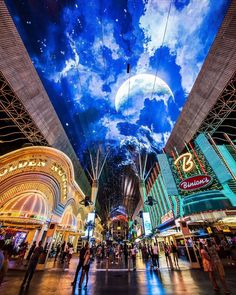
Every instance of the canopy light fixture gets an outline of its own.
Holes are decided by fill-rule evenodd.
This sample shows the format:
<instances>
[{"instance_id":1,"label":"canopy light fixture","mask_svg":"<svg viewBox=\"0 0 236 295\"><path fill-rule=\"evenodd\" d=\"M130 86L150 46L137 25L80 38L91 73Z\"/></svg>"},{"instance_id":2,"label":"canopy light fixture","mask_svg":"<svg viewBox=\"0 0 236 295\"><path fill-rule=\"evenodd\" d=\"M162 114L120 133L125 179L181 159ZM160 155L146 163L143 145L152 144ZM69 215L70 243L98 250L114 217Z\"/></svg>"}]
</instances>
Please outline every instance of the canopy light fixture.
<instances>
[{"instance_id":1,"label":"canopy light fixture","mask_svg":"<svg viewBox=\"0 0 236 295\"><path fill-rule=\"evenodd\" d=\"M143 211L141 209L139 212L139 216L141 219L143 215Z\"/></svg>"},{"instance_id":2,"label":"canopy light fixture","mask_svg":"<svg viewBox=\"0 0 236 295\"><path fill-rule=\"evenodd\" d=\"M157 202L152 196L148 196L146 201L144 203L145 205L152 206L157 204Z\"/></svg>"},{"instance_id":3,"label":"canopy light fixture","mask_svg":"<svg viewBox=\"0 0 236 295\"><path fill-rule=\"evenodd\" d=\"M85 196L85 197L86 198L79 202L79 203L84 206L87 207L94 204L93 203L92 201L91 201L89 196Z\"/></svg>"},{"instance_id":4,"label":"canopy light fixture","mask_svg":"<svg viewBox=\"0 0 236 295\"><path fill-rule=\"evenodd\" d=\"M127 63L127 73L130 73L130 65L131 64Z\"/></svg>"}]
</instances>

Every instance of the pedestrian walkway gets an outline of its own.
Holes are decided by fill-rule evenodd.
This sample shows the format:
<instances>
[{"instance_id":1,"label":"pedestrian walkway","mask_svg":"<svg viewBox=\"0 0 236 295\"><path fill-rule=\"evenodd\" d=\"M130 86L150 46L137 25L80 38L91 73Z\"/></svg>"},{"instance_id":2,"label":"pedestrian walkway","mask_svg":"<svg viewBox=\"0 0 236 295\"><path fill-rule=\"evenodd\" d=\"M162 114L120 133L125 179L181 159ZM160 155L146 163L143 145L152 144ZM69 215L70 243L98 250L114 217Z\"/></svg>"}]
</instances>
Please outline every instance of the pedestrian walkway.
<instances>
[{"instance_id":1,"label":"pedestrian walkway","mask_svg":"<svg viewBox=\"0 0 236 295\"><path fill-rule=\"evenodd\" d=\"M131 270L133 269L132 260L130 259L129 258L128 263L129 264L125 265L124 259L117 260L113 259L112 260L111 256L109 260L105 259L103 261L97 262L96 263L96 269L99 271L107 270L110 271L118 270L116 271L122 271L130 269ZM141 259L141 253L137 255L136 263L136 267L137 271L141 271L151 269L151 259L147 262L143 261L142 257ZM190 269L190 265L187 261L183 259L179 259L179 268L183 270ZM159 261L160 265L160 269L169 269L167 266L164 254L162 253L160 256Z\"/></svg>"},{"instance_id":2,"label":"pedestrian walkway","mask_svg":"<svg viewBox=\"0 0 236 295\"><path fill-rule=\"evenodd\" d=\"M176 269L173 272L166 267L164 258L161 256L161 266L159 271L150 270L149 264L142 264L142 260L138 258L137 265L137 271L119 271L119 269L110 271L101 270L101 268L97 268L97 263L93 262L91 266L88 289L79 291L77 285L74 291L72 290L71 283L73 279L77 262L76 258L72 260L68 270L58 267L45 271L40 271L36 272L33 278L28 290L20 293L20 286L24 276L24 272L12 270L8 272L8 274L0 290L0 295L40 295L44 294L51 295L78 295L82 294L95 295L116 295L120 294L151 295L157 294L166 295L211 295L215 294L208 279L207 274L200 270L192 270L188 267L180 264L180 270ZM227 282L232 291L232 295L236 293L236 268L226 269ZM222 291L216 294L225 294ZM143 266L141 269L138 265Z\"/></svg>"}]
</instances>

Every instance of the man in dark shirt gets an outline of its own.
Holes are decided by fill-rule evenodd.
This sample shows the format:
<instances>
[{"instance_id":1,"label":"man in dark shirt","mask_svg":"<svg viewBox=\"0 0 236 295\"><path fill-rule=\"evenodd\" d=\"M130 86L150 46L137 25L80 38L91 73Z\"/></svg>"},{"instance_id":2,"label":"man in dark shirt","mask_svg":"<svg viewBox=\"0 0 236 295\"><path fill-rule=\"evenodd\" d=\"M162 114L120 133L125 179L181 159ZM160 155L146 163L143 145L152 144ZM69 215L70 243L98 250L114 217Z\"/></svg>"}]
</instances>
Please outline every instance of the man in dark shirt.
<instances>
[{"instance_id":1,"label":"man in dark shirt","mask_svg":"<svg viewBox=\"0 0 236 295\"><path fill-rule=\"evenodd\" d=\"M124 246L124 250L123 250L125 261L125 267L129 266L128 265L128 246L125 241Z\"/></svg>"},{"instance_id":2,"label":"man in dark shirt","mask_svg":"<svg viewBox=\"0 0 236 295\"><path fill-rule=\"evenodd\" d=\"M36 241L34 241L28 253L27 258L26 259L28 263L30 259L32 254L33 254L34 251L36 247ZM24 265L27 266L27 265L28 264Z\"/></svg>"},{"instance_id":3,"label":"man in dark shirt","mask_svg":"<svg viewBox=\"0 0 236 295\"><path fill-rule=\"evenodd\" d=\"M76 269L76 271L75 275L74 280L71 284L73 286L77 285L76 284L77 279L79 271L81 270L79 269L82 269L84 261L84 257L86 250L87 245L88 247L88 242L86 242L85 247L84 245L80 251L80 257L78 265Z\"/></svg>"},{"instance_id":4,"label":"man in dark shirt","mask_svg":"<svg viewBox=\"0 0 236 295\"><path fill-rule=\"evenodd\" d=\"M27 286L29 286L31 280L35 271L40 255L43 253L42 241L40 241L38 245L39 246L35 248L33 253L30 259L29 263L24 279L22 283L21 288L24 288L25 283L27 282Z\"/></svg>"}]
</instances>

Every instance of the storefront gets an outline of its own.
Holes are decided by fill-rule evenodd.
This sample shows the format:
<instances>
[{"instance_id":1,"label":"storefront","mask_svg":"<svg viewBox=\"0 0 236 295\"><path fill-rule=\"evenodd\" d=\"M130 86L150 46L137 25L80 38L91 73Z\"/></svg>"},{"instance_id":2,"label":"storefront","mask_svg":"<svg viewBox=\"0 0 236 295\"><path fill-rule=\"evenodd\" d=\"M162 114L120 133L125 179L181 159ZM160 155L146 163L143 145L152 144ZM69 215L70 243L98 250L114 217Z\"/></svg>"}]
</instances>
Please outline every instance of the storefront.
<instances>
[{"instance_id":1,"label":"storefront","mask_svg":"<svg viewBox=\"0 0 236 295\"><path fill-rule=\"evenodd\" d=\"M85 197L79 186L74 179L74 175L73 166L69 158L63 153L55 149L47 147L27 147L10 153L0 157L1 164L0 175L0 238L12 243L15 250L23 242L28 242L29 248L33 241L42 241L45 247L50 250L53 243L58 243L64 241L68 241L72 243L76 249L79 235L77 231L77 222L83 223L87 216L88 210L83 207L79 206L79 202Z\"/></svg>"}]
</instances>

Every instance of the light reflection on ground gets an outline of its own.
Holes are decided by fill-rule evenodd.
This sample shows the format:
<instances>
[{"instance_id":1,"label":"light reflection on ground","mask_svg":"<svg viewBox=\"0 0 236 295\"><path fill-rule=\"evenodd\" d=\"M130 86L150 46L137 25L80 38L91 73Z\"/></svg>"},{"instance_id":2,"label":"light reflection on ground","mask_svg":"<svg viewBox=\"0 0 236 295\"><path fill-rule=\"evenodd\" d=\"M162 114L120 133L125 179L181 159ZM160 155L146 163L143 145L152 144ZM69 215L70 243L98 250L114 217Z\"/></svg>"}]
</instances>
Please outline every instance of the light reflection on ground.
<instances>
[{"instance_id":1,"label":"light reflection on ground","mask_svg":"<svg viewBox=\"0 0 236 295\"><path fill-rule=\"evenodd\" d=\"M69 269L63 270L58 267L45 272L40 271L35 274L29 289L25 292L19 293L22 295L39 295L43 294L52 295L86 295L84 294L93 295L121 295L119 294L138 295L211 295L215 294L208 279L208 275L200 270L192 270L187 266L186 262L180 262L180 270L176 269L172 271L167 268L165 263L165 259L163 256L160 261L161 267L159 271L154 271L150 270L150 265L144 263L139 258L137 262L137 271L128 271L123 269L119 270L115 269L111 271L107 271L101 267L97 269L98 264L95 262L91 265L91 269L89 279L88 289L79 291L77 285L73 292L71 285L78 259L73 258ZM0 289L0 295L18 295L24 274L22 270L18 271L10 270L5 281ZM236 281L235 283L236 272L236 268L227 268L226 273L227 281L232 292L232 294L236 294ZM222 290L219 294L223 294Z\"/></svg>"}]
</instances>

